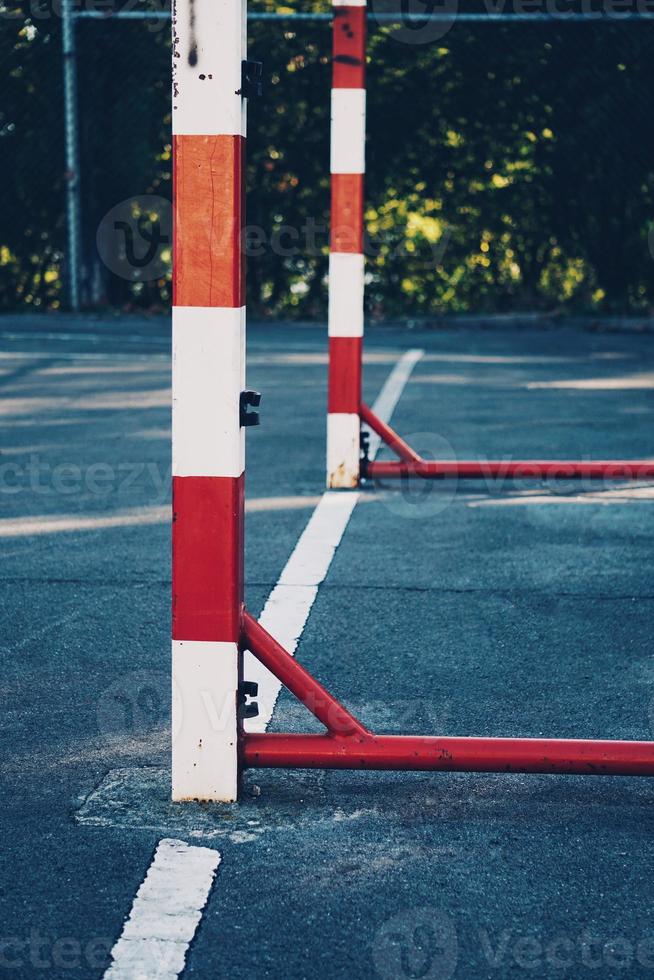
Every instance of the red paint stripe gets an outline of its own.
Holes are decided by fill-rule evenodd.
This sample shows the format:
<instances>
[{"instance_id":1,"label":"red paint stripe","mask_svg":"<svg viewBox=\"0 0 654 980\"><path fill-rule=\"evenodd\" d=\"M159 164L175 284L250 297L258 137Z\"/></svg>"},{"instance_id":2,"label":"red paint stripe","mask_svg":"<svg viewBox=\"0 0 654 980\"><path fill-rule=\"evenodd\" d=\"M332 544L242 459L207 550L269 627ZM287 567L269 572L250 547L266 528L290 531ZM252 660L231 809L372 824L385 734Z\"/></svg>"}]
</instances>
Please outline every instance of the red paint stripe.
<instances>
[{"instance_id":1,"label":"red paint stripe","mask_svg":"<svg viewBox=\"0 0 654 980\"><path fill-rule=\"evenodd\" d=\"M230 135L214 136L176 135L173 140L174 164L174 250L173 261L174 283L174 302L176 306L241 307L244 303L244 256L240 244L244 213L243 162L245 141L243 137Z\"/></svg>"},{"instance_id":2,"label":"red paint stripe","mask_svg":"<svg viewBox=\"0 0 654 980\"><path fill-rule=\"evenodd\" d=\"M329 342L329 364L328 409L329 413L349 413L358 414L361 401L361 375L362 337L330 337Z\"/></svg>"},{"instance_id":3,"label":"red paint stripe","mask_svg":"<svg viewBox=\"0 0 654 980\"><path fill-rule=\"evenodd\" d=\"M240 635L243 598L243 517L244 476L237 478L211 477L173 477L173 639L182 640L237 642Z\"/></svg>"},{"instance_id":4,"label":"red paint stripe","mask_svg":"<svg viewBox=\"0 0 654 980\"><path fill-rule=\"evenodd\" d=\"M363 198L364 178L363 174L332 174L331 179L331 226L330 245L331 251L362 254L363 250Z\"/></svg>"},{"instance_id":5,"label":"red paint stripe","mask_svg":"<svg viewBox=\"0 0 654 980\"><path fill-rule=\"evenodd\" d=\"M366 7L343 6L334 8L333 35L333 88L365 88L366 29Z\"/></svg>"}]
</instances>

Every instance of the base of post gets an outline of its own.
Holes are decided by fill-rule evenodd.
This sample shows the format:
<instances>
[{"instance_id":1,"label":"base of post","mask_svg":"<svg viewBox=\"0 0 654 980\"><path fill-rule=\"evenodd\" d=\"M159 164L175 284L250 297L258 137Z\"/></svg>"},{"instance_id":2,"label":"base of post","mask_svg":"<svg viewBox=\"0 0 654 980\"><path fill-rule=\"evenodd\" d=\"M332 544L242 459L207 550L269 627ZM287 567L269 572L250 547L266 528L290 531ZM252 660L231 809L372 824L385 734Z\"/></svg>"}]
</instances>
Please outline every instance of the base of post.
<instances>
[{"instance_id":1,"label":"base of post","mask_svg":"<svg viewBox=\"0 0 654 980\"><path fill-rule=\"evenodd\" d=\"M204 802L235 802L238 796L239 780L239 740L238 691L242 657L237 643L205 641L174 641L172 649L173 690L172 695L172 798L175 802L194 800Z\"/></svg>"},{"instance_id":2,"label":"base of post","mask_svg":"<svg viewBox=\"0 0 654 980\"><path fill-rule=\"evenodd\" d=\"M360 421L358 413L329 413L327 417L327 487L331 489L352 489L358 487L360 474L359 470L360 462Z\"/></svg>"}]
</instances>

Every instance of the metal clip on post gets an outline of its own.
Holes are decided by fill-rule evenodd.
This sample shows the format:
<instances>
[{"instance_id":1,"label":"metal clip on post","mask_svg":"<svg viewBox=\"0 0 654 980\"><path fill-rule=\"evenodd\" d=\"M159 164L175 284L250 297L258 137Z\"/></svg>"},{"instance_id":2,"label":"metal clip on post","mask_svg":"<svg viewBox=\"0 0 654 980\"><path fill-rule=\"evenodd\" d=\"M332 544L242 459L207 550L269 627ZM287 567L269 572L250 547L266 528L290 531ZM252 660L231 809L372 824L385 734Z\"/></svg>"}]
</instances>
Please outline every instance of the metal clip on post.
<instances>
[{"instance_id":1,"label":"metal clip on post","mask_svg":"<svg viewBox=\"0 0 654 980\"><path fill-rule=\"evenodd\" d=\"M258 694L258 686L257 682L247 681L242 681L239 687L238 695L239 705L239 718L244 719L257 717L259 713L258 703L254 700L249 700L256 698Z\"/></svg>"},{"instance_id":2,"label":"metal clip on post","mask_svg":"<svg viewBox=\"0 0 654 980\"><path fill-rule=\"evenodd\" d=\"M239 408L240 426L243 427L255 426L260 424L260 416L258 411L249 411L249 408L257 409L261 402L261 394L253 390L246 390L240 393Z\"/></svg>"}]
</instances>

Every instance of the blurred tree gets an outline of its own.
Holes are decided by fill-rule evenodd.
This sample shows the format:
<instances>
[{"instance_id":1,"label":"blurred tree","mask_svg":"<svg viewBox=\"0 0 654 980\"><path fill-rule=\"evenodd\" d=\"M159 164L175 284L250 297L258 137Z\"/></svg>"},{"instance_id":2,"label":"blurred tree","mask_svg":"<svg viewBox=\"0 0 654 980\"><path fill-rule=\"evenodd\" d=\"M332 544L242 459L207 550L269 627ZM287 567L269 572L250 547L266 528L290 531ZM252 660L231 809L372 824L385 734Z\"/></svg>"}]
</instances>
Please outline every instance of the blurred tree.
<instances>
[{"instance_id":1,"label":"blurred tree","mask_svg":"<svg viewBox=\"0 0 654 980\"><path fill-rule=\"evenodd\" d=\"M654 23L605 23L595 24L473 25L458 23L431 43L399 43L391 27L372 27L369 45L367 192L368 312L373 315L430 315L454 311L498 311L516 309L647 310L654 299L654 262L647 243L654 210L654 132L650 124L654 86ZM249 107L248 170L248 303L257 315L315 317L325 315L329 198L330 24L251 22L250 51L266 64L266 96ZM85 21L78 26L85 299L90 303L117 308L163 309L170 304L170 270L149 282L120 277L100 260L95 239L105 215L122 202L147 195L170 199L171 162L168 24ZM58 17L17 5L4 10L0 31L5 80L0 117L2 224L0 232L0 307L56 306L62 302L61 276L65 242L61 61ZM274 9L266 0L255 0L249 8Z\"/></svg>"}]
</instances>

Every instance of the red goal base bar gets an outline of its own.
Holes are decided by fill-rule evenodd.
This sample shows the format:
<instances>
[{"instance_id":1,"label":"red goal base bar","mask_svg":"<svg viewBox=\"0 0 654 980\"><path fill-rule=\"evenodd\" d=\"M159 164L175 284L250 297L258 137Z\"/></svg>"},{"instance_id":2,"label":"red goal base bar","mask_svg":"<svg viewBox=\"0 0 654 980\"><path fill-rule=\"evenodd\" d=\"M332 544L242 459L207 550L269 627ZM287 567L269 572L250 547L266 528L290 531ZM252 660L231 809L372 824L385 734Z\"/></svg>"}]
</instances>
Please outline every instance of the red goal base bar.
<instances>
[{"instance_id":1,"label":"red goal base bar","mask_svg":"<svg viewBox=\"0 0 654 980\"><path fill-rule=\"evenodd\" d=\"M392 428L385 423L366 405L362 404L360 408L360 418L400 459L389 461L371 461L364 458L362 468L362 476L368 478L418 477L425 479L463 478L474 479L597 479L654 480L654 461L635 460L629 461L596 461L582 462L565 460L479 461L429 461L424 459L409 446Z\"/></svg>"},{"instance_id":2,"label":"red goal base bar","mask_svg":"<svg viewBox=\"0 0 654 980\"><path fill-rule=\"evenodd\" d=\"M243 768L299 768L422 771L654 776L654 742L640 741L522 738L444 737L378 735L370 732L246 612L243 618L242 645L272 672L327 728L327 734L240 734L240 759Z\"/></svg>"}]
</instances>

